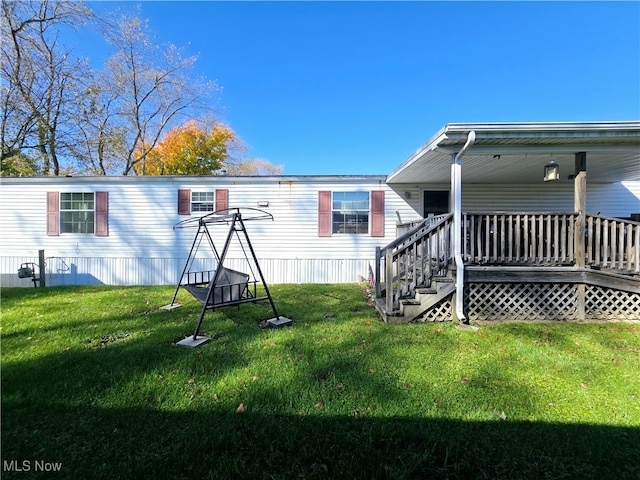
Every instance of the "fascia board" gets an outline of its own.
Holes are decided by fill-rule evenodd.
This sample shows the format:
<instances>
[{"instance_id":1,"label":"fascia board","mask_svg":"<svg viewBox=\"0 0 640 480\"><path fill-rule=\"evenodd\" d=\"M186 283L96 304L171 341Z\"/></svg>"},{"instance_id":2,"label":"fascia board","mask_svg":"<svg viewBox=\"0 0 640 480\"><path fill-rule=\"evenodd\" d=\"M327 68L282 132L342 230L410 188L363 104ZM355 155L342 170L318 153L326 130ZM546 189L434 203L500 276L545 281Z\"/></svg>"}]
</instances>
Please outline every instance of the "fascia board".
<instances>
[{"instance_id":1,"label":"fascia board","mask_svg":"<svg viewBox=\"0 0 640 480\"><path fill-rule=\"evenodd\" d=\"M388 175L386 181L388 183L394 183L394 177L397 177L401 173L430 152L434 151L439 147L440 143L449 138L447 134L447 125L441 129L429 140L424 144L399 166Z\"/></svg>"}]
</instances>

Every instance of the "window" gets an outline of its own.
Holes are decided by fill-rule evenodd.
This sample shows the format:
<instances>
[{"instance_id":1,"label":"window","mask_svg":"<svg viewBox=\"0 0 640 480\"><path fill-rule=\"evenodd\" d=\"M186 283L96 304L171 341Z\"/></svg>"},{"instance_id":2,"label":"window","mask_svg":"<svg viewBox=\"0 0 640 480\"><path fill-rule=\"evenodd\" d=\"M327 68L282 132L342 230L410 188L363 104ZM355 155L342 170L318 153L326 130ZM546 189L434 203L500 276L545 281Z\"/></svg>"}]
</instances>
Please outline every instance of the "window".
<instances>
[{"instance_id":1,"label":"window","mask_svg":"<svg viewBox=\"0 0 640 480\"><path fill-rule=\"evenodd\" d=\"M214 192L191 192L191 212L210 212L214 211Z\"/></svg>"},{"instance_id":2,"label":"window","mask_svg":"<svg viewBox=\"0 0 640 480\"><path fill-rule=\"evenodd\" d=\"M46 223L48 236L58 236L62 233L79 233L94 234L100 237L109 237L109 193L104 191L88 193L62 193L55 191L46 193L47 213L47 219Z\"/></svg>"},{"instance_id":3,"label":"window","mask_svg":"<svg viewBox=\"0 0 640 480\"><path fill-rule=\"evenodd\" d=\"M369 234L369 192L333 192L332 199L332 233Z\"/></svg>"},{"instance_id":4,"label":"window","mask_svg":"<svg viewBox=\"0 0 640 480\"><path fill-rule=\"evenodd\" d=\"M60 198L60 211L61 233L82 233L93 234L95 222L95 210L94 193L61 193Z\"/></svg>"},{"instance_id":5,"label":"window","mask_svg":"<svg viewBox=\"0 0 640 480\"><path fill-rule=\"evenodd\" d=\"M228 208L228 189L218 189L209 192L197 191L192 192L190 189L178 189L177 204L177 213L180 215L189 215L193 213L205 213L217 211L222 212Z\"/></svg>"},{"instance_id":6,"label":"window","mask_svg":"<svg viewBox=\"0 0 640 480\"><path fill-rule=\"evenodd\" d=\"M367 234L370 226L370 237L385 237L385 194L384 190L377 189L370 192L340 192L318 191L318 237L330 237L335 233L346 233Z\"/></svg>"}]
</instances>

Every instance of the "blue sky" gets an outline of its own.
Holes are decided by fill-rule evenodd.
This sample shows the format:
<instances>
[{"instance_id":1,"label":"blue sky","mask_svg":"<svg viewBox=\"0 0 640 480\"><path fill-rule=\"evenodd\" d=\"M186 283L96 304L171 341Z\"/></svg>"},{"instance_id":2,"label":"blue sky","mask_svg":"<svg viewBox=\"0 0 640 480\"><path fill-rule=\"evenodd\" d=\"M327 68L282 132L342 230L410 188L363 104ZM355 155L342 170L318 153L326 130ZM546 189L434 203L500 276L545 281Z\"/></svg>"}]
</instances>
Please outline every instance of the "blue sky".
<instances>
[{"instance_id":1,"label":"blue sky","mask_svg":"<svg viewBox=\"0 0 640 480\"><path fill-rule=\"evenodd\" d=\"M220 85L219 116L250 146L249 156L284 166L283 174L387 174L447 123L472 122L640 120L640 2L184 2L141 2L141 17L148 19L159 40L185 47L186 53L199 55L197 72Z\"/></svg>"}]
</instances>

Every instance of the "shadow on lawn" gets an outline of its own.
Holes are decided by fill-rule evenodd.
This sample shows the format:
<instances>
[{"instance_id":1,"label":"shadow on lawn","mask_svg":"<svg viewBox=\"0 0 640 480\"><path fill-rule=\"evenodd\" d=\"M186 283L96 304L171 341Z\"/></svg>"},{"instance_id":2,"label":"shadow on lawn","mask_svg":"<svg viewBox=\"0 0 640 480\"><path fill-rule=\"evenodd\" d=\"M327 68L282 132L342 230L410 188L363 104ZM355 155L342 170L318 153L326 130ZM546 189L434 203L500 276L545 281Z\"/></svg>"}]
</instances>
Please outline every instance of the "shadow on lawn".
<instances>
[{"instance_id":1,"label":"shadow on lawn","mask_svg":"<svg viewBox=\"0 0 640 480\"><path fill-rule=\"evenodd\" d=\"M28 409L3 409L3 478L25 478L23 473L8 471L7 462L29 460L31 464L30 478L50 478L51 473L35 472L35 461L59 462L63 468L54 478L169 478L173 479L194 478L237 479L242 478L388 478L392 479L411 478L509 478L594 478L637 479L640 431L631 428L514 422L464 422L452 420L398 418L378 419L300 416L270 416L248 413L242 415L215 411L194 411L188 414L154 411L150 409L127 409L71 408L52 406L39 414Z\"/></svg>"},{"instance_id":2,"label":"shadow on lawn","mask_svg":"<svg viewBox=\"0 0 640 480\"><path fill-rule=\"evenodd\" d=\"M16 469L28 461L29 478L157 479L332 478L384 479L461 479L600 478L639 479L640 429L597 425L510 421L480 422L410 416L376 417L407 401L407 395L376 361L393 359L388 345L372 342L379 331L344 322L351 335L329 333L320 344L312 321L299 321L291 338L278 338L279 333L258 330L255 321L269 307L243 306L243 310L228 309L224 315L207 315L204 331L215 339L203 349L191 350L170 345L179 332L189 333L197 318L198 306L170 312L159 311L124 313L109 319L109 325L83 337L78 333L69 349L55 350L31 360L16 360L2 365L2 479L27 477ZM352 410L351 402L341 411L353 414L336 414L313 406L319 394L330 391L334 398L322 397L326 404L342 402L337 383L344 382L351 391L375 392L380 410L369 415ZM270 383L255 382L245 394L242 384L227 387L232 401L213 402L210 395L224 379L253 375L247 368L259 359L285 371ZM397 329L393 348L407 346L415 332ZM284 304L283 314L303 319L304 298L298 306ZM61 463L61 472L36 471L37 462ZM346 299L332 297L326 311L330 317ZM241 415L235 412L238 398L247 398L249 409ZM202 384L208 398L194 397L192 404L186 401ZM296 399L291 386L309 388ZM2 349L16 348L20 343L13 337ZM443 344L442 359L453 345ZM281 403L299 402L304 410ZM424 396L434 393L422 391L411 394ZM528 396L526 387L515 394ZM289 394L282 396L280 389L289 388ZM133 314L138 321L126 323Z\"/></svg>"},{"instance_id":3,"label":"shadow on lawn","mask_svg":"<svg viewBox=\"0 0 640 480\"><path fill-rule=\"evenodd\" d=\"M84 478L103 479L160 478L181 479L298 478L419 479L484 478L527 479L532 478L637 479L639 474L640 429L594 425L504 421L480 422L428 418L328 415L319 410L297 415L278 413L276 389L255 393L248 411L242 415L211 403L184 408L179 412L164 410L151 396L154 389L121 389L124 383L134 384L152 371L175 375L170 366L178 362L180 372L202 378L248 365L236 339L198 352L165 344L159 347L156 339L166 337L175 326L159 326L153 339L64 352L3 367L2 428L2 479L27 477L14 469L29 460L29 478ZM310 375L322 383L333 369L345 369L342 359L327 363L297 365L294 375ZM130 391L131 398L120 399L123 406L98 406L112 392ZM378 379L379 395L397 403L402 394ZM63 469L55 474L36 470L36 461L59 462ZM251 407L259 400L274 407L271 414ZM376 379L355 373L356 382L370 382ZM354 371L360 367L352 361L345 366ZM345 347L356 349L360 339ZM187 397L189 389L178 393Z\"/></svg>"}]
</instances>

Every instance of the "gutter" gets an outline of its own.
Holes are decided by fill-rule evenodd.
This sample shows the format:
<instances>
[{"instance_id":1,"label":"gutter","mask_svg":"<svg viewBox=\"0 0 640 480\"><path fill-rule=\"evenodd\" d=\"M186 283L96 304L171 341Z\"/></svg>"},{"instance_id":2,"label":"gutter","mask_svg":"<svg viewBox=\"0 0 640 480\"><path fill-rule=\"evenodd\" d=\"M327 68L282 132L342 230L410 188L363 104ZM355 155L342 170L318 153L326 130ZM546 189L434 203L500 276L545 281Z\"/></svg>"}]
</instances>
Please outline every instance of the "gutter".
<instances>
[{"instance_id":1,"label":"gutter","mask_svg":"<svg viewBox=\"0 0 640 480\"><path fill-rule=\"evenodd\" d=\"M461 150L457 153L451 166L452 174L453 212L453 227L454 231L453 240L453 252L456 268L455 313L459 322L468 323L464 313L463 305L464 299L463 295L464 287L464 265L461 253L461 197L461 158L468 148L474 144L476 138L476 134L474 130L470 130L465 144Z\"/></svg>"}]
</instances>

